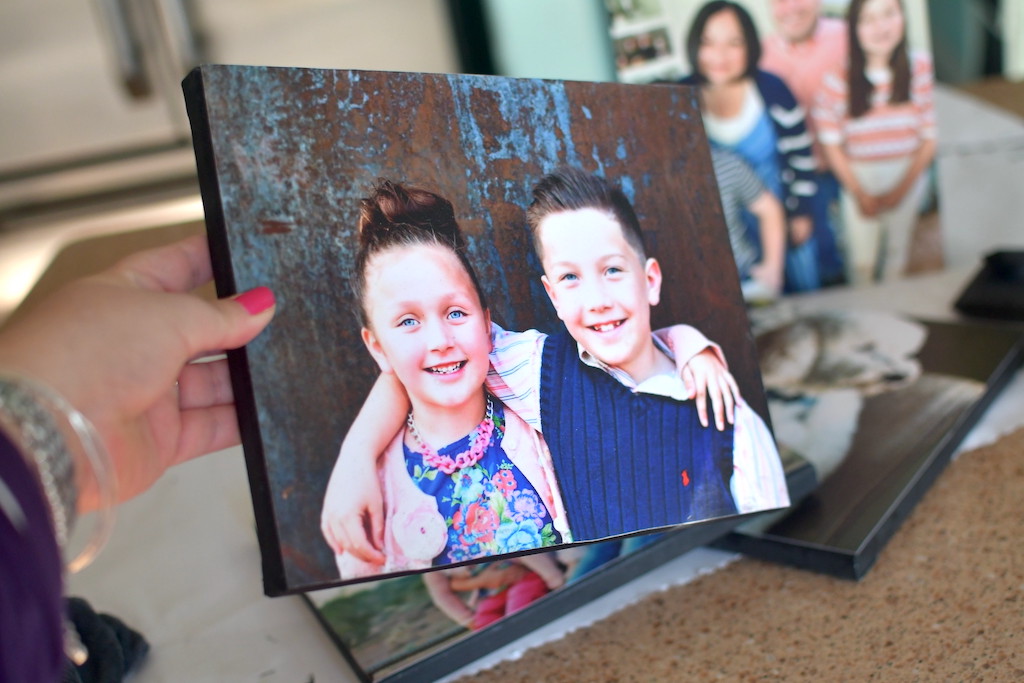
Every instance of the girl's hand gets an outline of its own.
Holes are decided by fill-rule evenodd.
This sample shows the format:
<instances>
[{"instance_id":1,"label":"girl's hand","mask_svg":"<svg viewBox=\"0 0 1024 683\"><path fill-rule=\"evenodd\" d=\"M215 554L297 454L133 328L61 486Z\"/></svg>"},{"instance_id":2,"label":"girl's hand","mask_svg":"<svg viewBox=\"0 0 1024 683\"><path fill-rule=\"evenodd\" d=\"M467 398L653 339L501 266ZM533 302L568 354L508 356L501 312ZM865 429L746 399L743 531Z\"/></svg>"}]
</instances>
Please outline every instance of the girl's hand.
<instances>
[{"instance_id":1,"label":"girl's hand","mask_svg":"<svg viewBox=\"0 0 1024 683\"><path fill-rule=\"evenodd\" d=\"M879 211L886 211L894 209L902 202L906 195L907 190L901 186L897 187L889 191L878 197Z\"/></svg>"},{"instance_id":2,"label":"girl's hand","mask_svg":"<svg viewBox=\"0 0 1024 683\"><path fill-rule=\"evenodd\" d=\"M383 500L376 470L376 457L346 457L344 453L337 460L326 491L321 516L321 530L326 542L336 555L347 552L359 560L376 565L384 565L386 560L383 550Z\"/></svg>"},{"instance_id":3,"label":"girl's hand","mask_svg":"<svg viewBox=\"0 0 1024 683\"><path fill-rule=\"evenodd\" d=\"M883 207L878 197L869 194L860 189L852 193L858 205L859 210L865 217L872 218L876 216L883 208Z\"/></svg>"},{"instance_id":4,"label":"girl's hand","mask_svg":"<svg viewBox=\"0 0 1024 683\"><path fill-rule=\"evenodd\" d=\"M735 420L735 403L742 400L737 384L717 355L711 348L706 348L689 360L682 373L682 378L691 397L695 400L700 421L704 427L708 427L707 400L710 396L717 429L721 431L725 429L725 423L733 424Z\"/></svg>"},{"instance_id":5,"label":"girl's hand","mask_svg":"<svg viewBox=\"0 0 1024 683\"><path fill-rule=\"evenodd\" d=\"M381 566L385 564L384 545L383 500L380 481L377 475L377 460L404 425L404 418L409 409L409 400L404 388L392 373L381 373L344 438L325 494L321 517L321 530L326 542L337 555L347 551L362 561Z\"/></svg>"},{"instance_id":6,"label":"girl's hand","mask_svg":"<svg viewBox=\"0 0 1024 683\"><path fill-rule=\"evenodd\" d=\"M265 288L257 288L232 299L210 302L188 292L212 279L211 264L205 236L197 236L176 244L132 255L111 269L69 284L0 332L0 369L23 375L52 387L92 422L111 457L121 501L146 490L168 467L239 443L238 425L226 360L194 364L190 360L247 344L270 322L274 312L274 296ZM88 487L79 492L82 511L96 507L97 492Z\"/></svg>"}]
</instances>

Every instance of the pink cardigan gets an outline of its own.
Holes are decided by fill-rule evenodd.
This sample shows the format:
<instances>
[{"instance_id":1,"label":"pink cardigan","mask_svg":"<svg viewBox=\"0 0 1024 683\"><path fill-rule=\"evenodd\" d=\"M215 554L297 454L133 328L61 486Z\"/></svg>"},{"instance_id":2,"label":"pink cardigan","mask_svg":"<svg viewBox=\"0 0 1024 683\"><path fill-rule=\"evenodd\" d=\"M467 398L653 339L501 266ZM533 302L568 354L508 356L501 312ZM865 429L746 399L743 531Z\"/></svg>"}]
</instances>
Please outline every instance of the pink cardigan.
<instances>
[{"instance_id":1,"label":"pink cardigan","mask_svg":"<svg viewBox=\"0 0 1024 683\"><path fill-rule=\"evenodd\" d=\"M392 441L378 461L378 472L385 509L384 530L384 553L387 561L382 565L365 562L346 552L335 556L340 576L345 580L429 568L447 544L448 530L434 497L421 491L407 473L403 450L404 428ZM554 527L566 543L571 541L565 510L553 469L549 452L543 438L512 411L505 409L506 429L501 445L509 459L531 483L550 511Z\"/></svg>"}]
</instances>

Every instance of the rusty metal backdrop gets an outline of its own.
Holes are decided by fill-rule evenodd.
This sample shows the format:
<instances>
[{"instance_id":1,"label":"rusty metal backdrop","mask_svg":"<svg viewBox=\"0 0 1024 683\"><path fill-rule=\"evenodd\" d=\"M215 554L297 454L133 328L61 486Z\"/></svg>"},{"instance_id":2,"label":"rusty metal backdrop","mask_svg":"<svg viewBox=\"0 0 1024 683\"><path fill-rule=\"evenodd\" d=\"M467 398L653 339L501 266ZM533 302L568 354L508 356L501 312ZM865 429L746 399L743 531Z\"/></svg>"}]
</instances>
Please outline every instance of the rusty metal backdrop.
<instances>
[{"instance_id":1,"label":"rusty metal backdrop","mask_svg":"<svg viewBox=\"0 0 1024 683\"><path fill-rule=\"evenodd\" d=\"M599 174L618 184L635 205L652 256L661 261L665 284L653 324L690 323L722 345L746 399L767 421L762 386L694 90L685 87L526 80L479 76L206 65L189 76L185 85L220 295L268 284L278 297L278 313L268 331L231 359L264 563L265 588L270 595L337 584L333 558L319 532L319 514L325 488L341 442L378 372L360 339L348 280L353 262L358 201L379 176L421 185L452 200L495 320L507 328L554 330L560 325L542 289L523 214L536 180L565 162Z\"/></svg>"}]
</instances>

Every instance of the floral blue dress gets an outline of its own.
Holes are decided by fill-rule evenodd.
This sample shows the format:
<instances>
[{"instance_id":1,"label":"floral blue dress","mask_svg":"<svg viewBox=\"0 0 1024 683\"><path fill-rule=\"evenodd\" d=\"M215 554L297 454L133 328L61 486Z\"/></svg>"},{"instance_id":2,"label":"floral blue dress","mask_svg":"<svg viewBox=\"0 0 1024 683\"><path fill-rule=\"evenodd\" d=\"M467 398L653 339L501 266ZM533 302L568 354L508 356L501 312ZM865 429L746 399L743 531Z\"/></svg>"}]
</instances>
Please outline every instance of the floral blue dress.
<instances>
[{"instance_id":1,"label":"floral blue dress","mask_svg":"<svg viewBox=\"0 0 1024 683\"><path fill-rule=\"evenodd\" d=\"M493 415L494 429L481 460L447 475L438 469L425 464L422 455L404 444L406 467L409 475L423 492L434 497L448 529L447 547L433 560L433 566L560 544L561 536L554 528L550 512L531 483L509 459L502 447L505 426L504 407L496 402ZM452 457L469 449L475 431L458 441L437 450L439 455Z\"/></svg>"}]
</instances>

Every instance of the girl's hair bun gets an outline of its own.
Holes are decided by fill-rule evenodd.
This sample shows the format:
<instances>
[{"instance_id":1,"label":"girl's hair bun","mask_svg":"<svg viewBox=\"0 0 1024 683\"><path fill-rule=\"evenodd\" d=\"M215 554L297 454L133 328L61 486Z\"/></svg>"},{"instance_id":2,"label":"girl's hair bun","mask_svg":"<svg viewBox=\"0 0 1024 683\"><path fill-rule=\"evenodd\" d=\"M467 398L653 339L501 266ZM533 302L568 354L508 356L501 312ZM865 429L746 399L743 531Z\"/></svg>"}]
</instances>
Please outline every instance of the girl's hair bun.
<instances>
[{"instance_id":1,"label":"girl's hair bun","mask_svg":"<svg viewBox=\"0 0 1024 683\"><path fill-rule=\"evenodd\" d=\"M455 217L451 202L437 194L421 188L399 184L385 178L378 178L370 196L360 200L359 235L361 246L371 248L379 243L407 243L411 241L419 241L413 233L420 231L428 232L461 249L464 245L464 240Z\"/></svg>"},{"instance_id":2,"label":"girl's hair bun","mask_svg":"<svg viewBox=\"0 0 1024 683\"><path fill-rule=\"evenodd\" d=\"M360 323L364 326L369 326L369 317L365 298L367 269L374 256L394 248L418 245L435 245L451 250L469 275L483 308L488 307L475 272L469 261L467 243L456 220L452 203L436 193L417 187L398 183L385 178L378 178L369 196L360 200L360 213L358 225L358 247L351 285L359 306Z\"/></svg>"}]
</instances>

